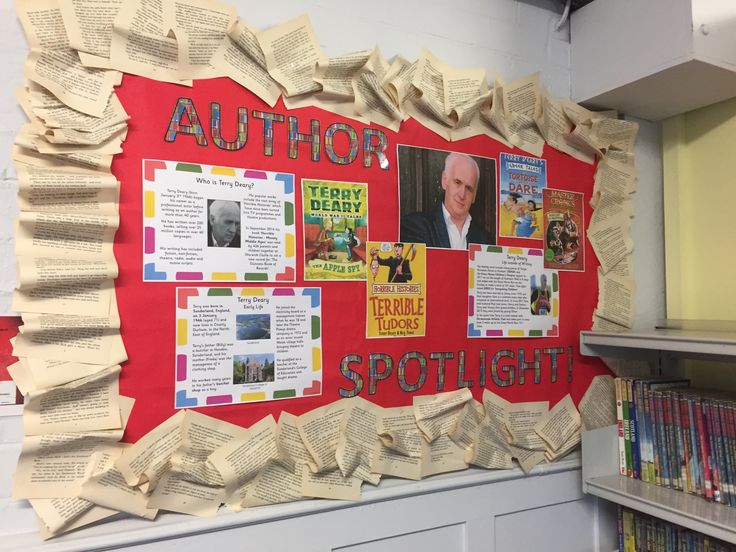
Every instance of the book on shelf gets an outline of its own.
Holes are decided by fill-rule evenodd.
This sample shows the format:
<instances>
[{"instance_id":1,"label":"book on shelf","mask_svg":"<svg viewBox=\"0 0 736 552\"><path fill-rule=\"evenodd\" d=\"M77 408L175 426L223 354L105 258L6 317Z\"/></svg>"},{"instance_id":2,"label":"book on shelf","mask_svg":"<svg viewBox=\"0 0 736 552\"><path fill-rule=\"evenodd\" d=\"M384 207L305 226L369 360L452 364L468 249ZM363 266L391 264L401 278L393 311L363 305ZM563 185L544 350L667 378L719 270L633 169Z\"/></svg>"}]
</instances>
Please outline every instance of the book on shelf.
<instances>
[{"instance_id":1,"label":"book on shelf","mask_svg":"<svg viewBox=\"0 0 736 552\"><path fill-rule=\"evenodd\" d=\"M623 421L624 417L623 412L623 393L622 388L623 380L620 378L615 378L615 385L616 404L617 414L617 432L619 456L619 473L622 475L627 475L625 448L625 437Z\"/></svg>"},{"instance_id":2,"label":"book on shelf","mask_svg":"<svg viewBox=\"0 0 736 552\"><path fill-rule=\"evenodd\" d=\"M619 470L622 475L690 494L702 496L705 500L736 507L736 395L720 390L695 389L689 386L688 380L679 378L615 378ZM631 525L632 534L636 532L636 527Z\"/></svg>"},{"instance_id":3,"label":"book on shelf","mask_svg":"<svg viewBox=\"0 0 736 552\"><path fill-rule=\"evenodd\" d=\"M620 552L736 552L736 546L703 534L622 506L618 506L618 540Z\"/></svg>"}]
</instances>

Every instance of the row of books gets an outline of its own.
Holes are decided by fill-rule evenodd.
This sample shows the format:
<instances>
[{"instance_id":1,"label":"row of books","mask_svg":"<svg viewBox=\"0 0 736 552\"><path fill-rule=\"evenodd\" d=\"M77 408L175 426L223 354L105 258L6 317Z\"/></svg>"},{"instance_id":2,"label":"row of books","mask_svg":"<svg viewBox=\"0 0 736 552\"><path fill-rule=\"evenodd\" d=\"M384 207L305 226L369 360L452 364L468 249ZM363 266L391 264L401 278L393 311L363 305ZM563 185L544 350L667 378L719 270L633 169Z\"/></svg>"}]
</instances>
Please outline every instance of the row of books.
<instances>
[{"instance_id":1,"label":"row of books","mask_svg":"<svg viewBox=\"0 0 736 552\"><path fill-rule=\"evenodd\" d=\"M708 500L736 507L736 396L727 392L690 388L688 379L654 379L616 378L615 385L618 422L619 460L620 473L643 481L704 497Z\"/></svg>"},{"instance_id":2,"label":"row of books","mask_svg":"<svg viewBox=\"0 0 736 552\"><path fill-rule=\"evenodd\" d=\"M619 552L736 552L736 546L713 538L708 536L627 508L618 506L618 524Z\"/></svg>"}]
</instances>

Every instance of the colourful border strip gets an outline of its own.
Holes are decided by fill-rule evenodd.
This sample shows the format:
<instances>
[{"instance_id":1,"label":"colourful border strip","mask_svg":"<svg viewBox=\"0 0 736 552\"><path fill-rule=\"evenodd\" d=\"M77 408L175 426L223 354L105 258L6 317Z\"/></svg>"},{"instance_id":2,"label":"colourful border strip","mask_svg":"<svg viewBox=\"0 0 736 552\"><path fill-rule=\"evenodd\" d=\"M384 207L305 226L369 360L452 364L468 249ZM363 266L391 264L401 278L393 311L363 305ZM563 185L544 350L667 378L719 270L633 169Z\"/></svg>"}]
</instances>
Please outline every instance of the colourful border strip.
<instances>
[{"instance_id":1,"label":"colourful border strip","mask_svg":"<svg viewBox=\"0 0 736 552\"><path fill-rule=\"evenodd\" d=\"M155 228L151 227L144 227L144 254L151 254L155 252Z\"/></svg>"},{"instance_id":2,"label":"colourful border strip","mask_svg":"<svg viewBox=\"0 0 736 552\"><path fill-rule=\"evenodd\" d=\"M176 382L187 380L187 355L182 354L178 354L176 358Z\"/></svg>"},{"instance_id":3,"label":"colourful border strip","mask_svg":"<svg viewBox=\"0 0 736 552\"><path fill-rule=\"evenodd\" d=\"M200 281L204 279L204 276L202 272L175 272L175 280L194 281Z\"/></svg>"}]
</instances>

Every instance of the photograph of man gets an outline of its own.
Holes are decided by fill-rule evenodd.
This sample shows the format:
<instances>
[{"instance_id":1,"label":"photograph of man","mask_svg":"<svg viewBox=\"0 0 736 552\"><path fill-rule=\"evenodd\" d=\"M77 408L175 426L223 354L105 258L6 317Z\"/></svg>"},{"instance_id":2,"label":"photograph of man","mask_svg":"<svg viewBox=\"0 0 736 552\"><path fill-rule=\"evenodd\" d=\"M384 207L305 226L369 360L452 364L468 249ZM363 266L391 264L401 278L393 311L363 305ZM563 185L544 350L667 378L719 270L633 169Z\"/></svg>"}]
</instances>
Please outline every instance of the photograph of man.
<instances>
[{"instance_id":1,"label":"photograph of man","mask_svg":"<svg viewBox=\"0 0 736 552\"><path fill-rule=\"evenodd\" d=\"M241 244L240 231L241 217L240 202L227 200L208 200L208 247L221 247L240 248Z\"/></svg>"},{"instance_id":2,"label":"photograph of man","mask_svg":"<svg viewBox=\"0 0 736 552\"><path fill-rule=\"evenodd\" d=\"M401 221L400 238L402 242L424 243L429 247L460 249L467 249L469 243L492 244L495 240L491 228L495 229L495 160L473 156L462 153L399 146L399 170ZM424 201L418 206L416 198L432 199L432 203ZM439 187L431 189L438 180Z\"/></svg>"},{"instance_id":3,"label":"photograph of man","mask_svg":"<svg viewBox=\"0 0 736 552\"><path fill-rule=\"evenodd\" d=\"M372 259L371 266L375 277L378 271L378 265L389 267L389 271L387 283L406 283L412 280L413 276L411 271L410 262L416 257L416 247L412 244L406 256L404 254L405 243L396 242L393 247L394 254L392 257L384 258L379 255L377 250L374 246L370 252Z\"/></svg>"},{"instance_id":4,"label":"photograph of man","mask_svg":"<svg viewBox=\"0 0 736 552\"><path fill-rule=\"evenodd\" d=\"M551 314L551 302L552 292L547 283L547 278L546 274L541 274L538 286L534 286L534 282L532 282L531 309L531 314L536 315L541 315L545 316Z\"/></svg>"}]
</instances>

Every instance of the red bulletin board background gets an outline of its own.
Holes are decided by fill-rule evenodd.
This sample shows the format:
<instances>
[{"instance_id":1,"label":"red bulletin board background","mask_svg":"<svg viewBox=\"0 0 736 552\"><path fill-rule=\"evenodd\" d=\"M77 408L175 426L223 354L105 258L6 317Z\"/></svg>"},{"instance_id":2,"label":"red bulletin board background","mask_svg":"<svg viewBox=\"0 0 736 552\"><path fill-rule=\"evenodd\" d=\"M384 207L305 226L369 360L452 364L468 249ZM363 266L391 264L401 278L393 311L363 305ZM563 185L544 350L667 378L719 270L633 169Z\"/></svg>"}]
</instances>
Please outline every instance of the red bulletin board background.
<instances>
[{"instance_id":1,"label":"red bulletin board background","mask_svg":"<svg viewBox=\"0 0 736 552\"><path fill-rule=\"evenodd\" d=\"M205 414L248 427L266 415L286 410L297 415L340 398L338 388L353 389L353 383L340 373L340 359L349 354L361 355L363 362L350 365L366 382L360 395L385 407L411 404L413 394L402 391L397 380L397 366L404 352L419 351L429 360L426 383L415 394L437 393L437 361L428 359L431 352L453 352L454 358L446 361L444 391L457 389L458 352L465 351L465 379L473 380L472 393L480 400L479 350L486 350L486 387L513 402L550 400L550 407L569 392L577 404L594 376L608 371L598 359L578 355L579 330L590 328L592 313L598 299L595 254L586 242L586 272L560 272L560 336L555 338L467 339L467 252L432 249L427 254L427 330L424 338L365 339L366 295L365 282L304 282L303 277L303 240L301 224L301 178L307 178L368 183L368 231L370 240L391 241L398 239L398 195L396 145L400 143L495 158L502 152L526 154L483 136L449 143L411 119L402 124L399 134L380 127L388 137L389 170L381 170L374 156L372 168L363 167L361 150L352 165L334 165L324 152L324 132L334 121L350 124L362 138L363 124L313 107L287 111L281 100L273 109L228 78L195 81L192 88L126 75L117 93L131 119L123 154L116 157L112 168L120 183L120 225L115 238L115 254L121 271L116 286L123 338L129 359L124 366L120 383L121 394L137 399L124 440L132 442L176 412L174 408L175 342L175 283L142 281L141 159L148 158L292 173L295 177L297 234L297 280L289 284L265 284L279 286L317 286L322 288L323 387L321 396L257 403L198 408ZM253 109L297 116L301 133L310 133L310 119L319 119L323 145L320 162L310 160L310 144L300 142L297 160L288 157L288 123L274 123L274 149L272 158L263 154L263 121L252 117ZM565 354L558 357L557 383L551 383L550 355L542 354L541 382L535 385L533 370L525 371L525 382L499 387L490 375L490 360L499 349L513 350L517 358L502 358L501 365L517 365L519 349L523 349L527 361L534 359L534 348L565 347ZM548 187L584 192L587 205L592 190L594 167L545 146ZM194 136L180 134L171 144L163 139L178 98L192 99L209 145L197 146ZM211 101L221 104L222 137L227 140L235 137L237 107L247 107L249 114L248 142L240 151L225 151L215 146L209 132ZM394 374L377 384L376 395L368 394L368 357L371 352L388 354L394 359ZM541 248L541 240L499 239L499 244ZM405 372L408 383L415 383L420 375L418 361L410 361ZM344 132L335 136L335 151L346 155L348 143ZM568 350L573 346L572 372L568 374ZM589 223L590 209L585 211L585 226ZM500 377L508 380L508 374L500 371ZM233 284L201 283L206 286Z\"/></svg>"}]
</instances>

